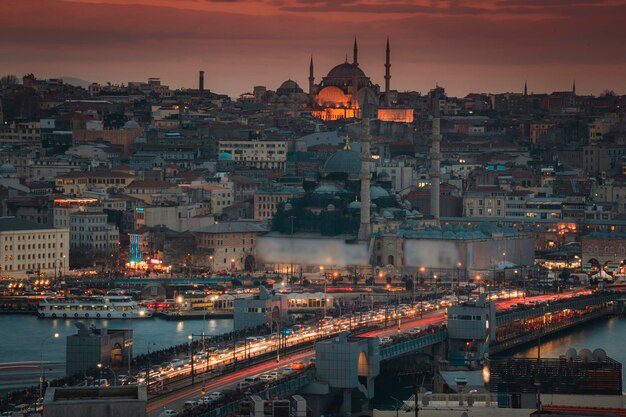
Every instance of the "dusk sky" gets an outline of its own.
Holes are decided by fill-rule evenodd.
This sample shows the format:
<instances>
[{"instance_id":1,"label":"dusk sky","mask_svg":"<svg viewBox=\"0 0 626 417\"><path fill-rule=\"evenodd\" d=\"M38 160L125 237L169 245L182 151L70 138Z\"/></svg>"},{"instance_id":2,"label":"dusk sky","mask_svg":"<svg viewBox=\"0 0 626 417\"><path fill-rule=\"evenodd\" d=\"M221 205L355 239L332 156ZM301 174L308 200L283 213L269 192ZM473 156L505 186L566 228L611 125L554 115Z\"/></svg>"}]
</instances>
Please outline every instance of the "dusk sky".
<instances>
[{"instance_id":1,"label":"dusk sky","mask_svg":"<svg viewBox=\"0 0 626 417\"><path fill-rule=\"evenodd\" d=\"M570 89L575 78L578 94L598 94L607 89L626 94L626 0L246 0L75 0L0 0L0 72L21 75L31 72L40 77L70 76L100 83L142 81L150 77L160 77L169 87L197 87L197 72L202 69L206 72L206 86L213 91L236 96L259 84L275 90L286 78L294 79L306 90L310 55L314 56L316 81L352 53L353 37L358 36L360 65L373 82L383 85L386 36L390 37L392 52L392 89L426 92L438 82L452 95L464 95L470 92L521 91L527 79L530 91L545 92Z\"/></svg>"}]
</instances>

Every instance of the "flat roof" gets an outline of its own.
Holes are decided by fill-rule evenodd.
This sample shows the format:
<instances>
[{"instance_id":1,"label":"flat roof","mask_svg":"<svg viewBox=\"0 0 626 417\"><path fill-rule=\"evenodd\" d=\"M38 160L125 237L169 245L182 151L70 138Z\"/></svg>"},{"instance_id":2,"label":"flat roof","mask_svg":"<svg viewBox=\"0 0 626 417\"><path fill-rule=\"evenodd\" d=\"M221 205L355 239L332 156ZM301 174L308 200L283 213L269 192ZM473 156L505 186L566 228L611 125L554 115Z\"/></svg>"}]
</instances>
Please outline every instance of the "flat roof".
<instances>
[{"instance_id":1,"label":"flat roof","mask_svg":"<svg viewBox=\"0 0 626 417\"><path fill-rule=\"evenodd\" d=\"M57 230L50 226L44 225L37 223L21 219L14 217L0 217L0 232L9 231L48 230Z\"/></svg>"}]
</instances>

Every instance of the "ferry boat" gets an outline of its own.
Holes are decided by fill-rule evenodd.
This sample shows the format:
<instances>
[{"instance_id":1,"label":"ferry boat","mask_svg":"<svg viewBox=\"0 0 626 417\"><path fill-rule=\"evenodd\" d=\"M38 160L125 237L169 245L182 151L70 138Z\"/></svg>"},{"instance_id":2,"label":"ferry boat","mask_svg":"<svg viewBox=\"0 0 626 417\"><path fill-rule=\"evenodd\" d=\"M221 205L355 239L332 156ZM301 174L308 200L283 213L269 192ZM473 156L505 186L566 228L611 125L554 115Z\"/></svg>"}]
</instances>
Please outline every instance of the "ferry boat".
<instances>
[{"instance_id":1,"label":"ferry boat","mask_svg":"<svg viewBox=\"0 0 626 417\"><path fill-rule=\"evenodd\" d=\"M115 319L148 318L152 316L153 311L148 308L140 306L128 296L106 296L97 298L83 299L58 299L46 298L39 304L38 315L41 318L91 319Z\"/></svg>"}]
</instances>

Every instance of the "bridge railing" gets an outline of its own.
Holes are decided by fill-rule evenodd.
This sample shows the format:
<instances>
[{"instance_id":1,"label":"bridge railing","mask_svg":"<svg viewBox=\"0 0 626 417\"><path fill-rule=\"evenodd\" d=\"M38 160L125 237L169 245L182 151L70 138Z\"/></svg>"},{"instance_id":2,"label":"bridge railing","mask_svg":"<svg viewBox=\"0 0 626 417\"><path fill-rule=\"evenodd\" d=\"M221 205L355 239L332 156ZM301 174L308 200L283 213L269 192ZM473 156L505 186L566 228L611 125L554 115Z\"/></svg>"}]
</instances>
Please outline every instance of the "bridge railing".
<instances>
[{"instance_id":1,"label":"bridge railing","mask_svg":"<svg viewBox=\"0 0 626 417\"><path fill-rule=\"evenodd\" d=\"M298 389L304 387L314 380L314 371L309 370L299 377L286 381L254 394L264 398L280 397L294 392ZM243 407L248 400L247 395L237 400L233 401L218 408L205 412L194 414L195 417L224 417L235 413Z\"/></svg>"},{"instance_id":2,"label":"bridge railing","mask_svg":"<svg viewBox=\"0 0 626 417\"><path fill-rule=\"evenodd\" d=\"M421 337L402 342L389 346L380 349L380 361L385 360L408 353L429 346L442 342L446 339L448 334L446 330L440 330Z\"/></svg>"},{"instance_id":3,"label":"bridge railing","mask_svg":"<svg viewBox=\"0 0 626 417\"><path fill-rule=\"evenodd\" d=\"M595 296L578 298L566 301L552 302L548 304L509 313L497 316L496 321L497 325L505 324L518 319L526 319L565 309L574 309L588 307L586 306L601 304L615 301L620 298L620 294L602 294Z\"/></svg>"},{"instance_id":4,"label":"bridge railing","mask_svg":"<svg viewBox=\"0 0 626 417\"><path fill-rule=\"evenodd\" d=\"M606 316L611 311L599 309L591 313L555 323L550 324L535 331L511 338L498 343L492 343L489 348L491 354L495 354L514 347L520 344L529 342L535 340L540 336L556 332L580 323L588 321L599 317Z\"/></svg>"}]
</instances>

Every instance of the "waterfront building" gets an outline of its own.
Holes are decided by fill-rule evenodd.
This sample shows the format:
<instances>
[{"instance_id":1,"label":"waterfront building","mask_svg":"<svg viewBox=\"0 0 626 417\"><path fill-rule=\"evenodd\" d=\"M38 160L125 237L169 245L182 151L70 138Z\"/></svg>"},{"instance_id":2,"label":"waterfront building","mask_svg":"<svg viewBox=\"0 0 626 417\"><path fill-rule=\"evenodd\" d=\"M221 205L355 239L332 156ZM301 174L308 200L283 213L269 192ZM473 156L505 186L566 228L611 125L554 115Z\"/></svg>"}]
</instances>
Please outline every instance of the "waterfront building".
<instances>
[{"instance_id":1,"label":"waterfront building","mask_svg":"<svg viewBox=\"0 0 626 417\"><path fill-rule=\"evenodd\" d=\"M234 330L236 331L263 326L279 331L282 324L286 322L287 318L288 300L287 296L282 294L274 295L270 294L264 286L259 286L259 295L251 298L239 298L234 300L234 309L233 322Z\"/></svg>"},{"instance_id":2,"label":"waterfront building","mask_svg":"<svg viewBox=\"0 0 626 417\"><path fill-rule=\"evenodd\" d=\"M486 302L484 297L473 304L467 303L449 307L447 324L448 334L448 361L451 366L476 366L481 364L484 357L489 351L489 341L495 340L496 334L496 306L494 302Z\"/></svg>"},{"instance_id":3,"label":"waterfront building","mask_svg":"<svg viewBox=\"0 0 626 417\"><path fill-rule=\"evenodd\" d=\"M77 322L75 326L79 329L76 334L67 336L66 341L66 375L73 375L95 369L99 363L105 366L117 366L128 365L129 358L132 358L132 343L133 333L132 329L98 329L94 327L87 328L83 322Z\"/></svg>"},{"instance_id":4,"label":"waterfront building","mask_svg":"<svg viewBox=\"0 0 626 417\"><path fill-rule=\"evenodd\" d=\"M15 277L25 277L29 274L36 273L44 273L52 275L64 269L69 269L69 228L56 228L12 217L0 217L0 259L2 267L0 274Z\"/></svg>"},{"instance_id":5,"label":"waterfront building","mask_svg":"<svg viewBox=\"0 0 626 417\"><path fill-rule=\"evenodd\" d=\"M147 417L146 409L148 401L146 385L129 385L127 386L103 387L53 387L46 390L43 402L43 417L82 417L87 416L110 417Z\"/></svg>"},{"instance_id":6,"label":"waterfront building","mask_svg":"<svg viewBox=\"0 0 626 417\"><path fill-rule=\"evenodd\" d=\"M343 332L333 339L316 343L315 347L316 355L316 380L318 384L327 386L325 390L320 388L318 392L331 392L342 397L341 410L341 415L350 415L352 410L353 392L359 396L363 396L368 400L374 398L374 379L380 374L380 351L378 338L348 338L349 332ZM316 401L310 405L314 410L314 415L321 415L320 409L321 401Z\"/></svg>"},{"instance_id":7,"label":"waterfront building","mask_svg":"<svg viewBox=\"0 0 626 417\"><path fill-rule=\"evenodd\" d=\"M613 274L626 272L626 232L622 231L603 232L599 231L595 231L581 237L581 245L582 251L581 262L583 266L583 270L590 272L595 268L602 268L606 273Z\"/></svg>"}]
</instances>

